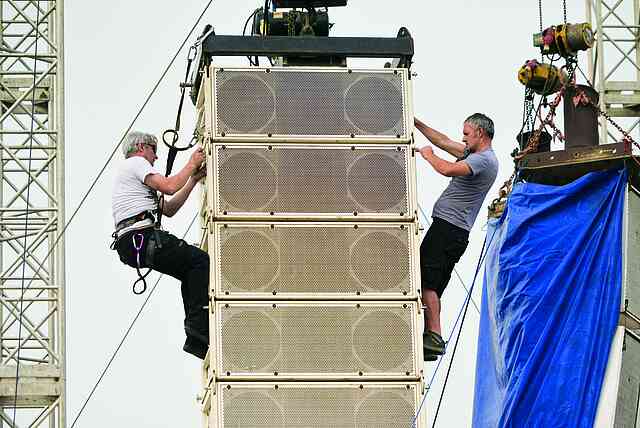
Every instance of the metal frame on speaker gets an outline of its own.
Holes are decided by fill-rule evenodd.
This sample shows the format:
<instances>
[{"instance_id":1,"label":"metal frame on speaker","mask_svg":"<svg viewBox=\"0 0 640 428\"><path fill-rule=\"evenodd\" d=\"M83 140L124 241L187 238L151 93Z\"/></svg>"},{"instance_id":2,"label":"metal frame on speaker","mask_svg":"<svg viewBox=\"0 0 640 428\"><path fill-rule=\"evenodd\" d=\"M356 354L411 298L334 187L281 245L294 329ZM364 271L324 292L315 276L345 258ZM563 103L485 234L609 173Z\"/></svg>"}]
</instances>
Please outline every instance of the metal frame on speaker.
<instances>
[{"instance_id":1,"label":"metal frame on speaker","mask_svg":"<svg viewBox=\"0 0 640 428\"><path fill-rule=\"evenodd\" d=\"M270 142L275 143L284 142L335 143L350 144L367 142L372 143L397 144L409 143L412 139L413 121L412 101L409 94L411 82L408 70L403 68L370 70L333 67L237 68L229 68L210 66L209 71L211 78L211 87L205 90L213 91L212 97L211 137L217 142ZM391 135L382 135L368 132L359 128L348 115L346 107L330 109L334 114L342 110L344 122L352 125L351 130L342 132L337 129L333 134L323 133L316 135L303 127L311 123L322 124L316 113L325 107L314 99L317 110L309 110L293 105L290 114L296 117L287 120L294 129L289 133L277 133L278 127L269 125L278 120L276 98L281 99L285 93L293 93L305 95L305 91L293 86L288 88L286 79L280 82L276 89L283 92L277 94L262 75L275 75L284 73L304 75L343 74L354 80L344 90L349 90L359 79L380 77L385 81L391 77L397 81L398 89L401 93L400 107L402 111L399 121L400 128ZM253 132L230 132L221 125L218 116L221 110L216 101L220 96L217 80L220 73L238 73L247 76L252 75L254 80L272 92L272 103L260 98L243 100L233 98L229 101L230 109L236 109L243 105L249 108L268 110L272 112L268 120ZM389 98L386 94L368 90L367 95L370 99L359 100L357 104L365 110L363 116L370 116L380 109L379 101ZM327 127L333 126L338 127L340 120L333 118L326 121ZM244 120L238 117L239 126L256 115ZM223 113L235 118L233 110ZM244 84L239 88L249 91L248 85ZM318 84L326 90L328 86ZM290 84L295 86L297 81ZM307 105L301 100L302 105Z\"/></svg>"},{"instance_id":2,"label":"metal frame on speaker","mask_svg":"<svg viewBox=\"0 0 640 428\"><path fill-rule=\"evenodd\" d=\"M323 222L216 222L210 229L208 247L212 255L211 283L212 292L216 300L404 300L418 299L420 290L418 253L419 237L416 224L381 223ZM314 281L324 276L332 276L332 282L336 289L320 288ZM234 279L225 276L230 264L238 270L242 284L234 283ZM407 276L383 289L386 281L392 280L405 271ZM373 241L361 248L355 247L370 235ZM381 242L385 235L398 239L388 241L386 247ZM333 242L322 242L322 236L314 238L314 230ZM224 246L228 239L235 239L228 250ZM260 285L260 278L266 278ZM270 267L269 272L261 271ZM261 241L251 244L252 240ZM269 249L268 253L260 249ZM294 289L299 284L299 291Z\"/></svg>"},{"instance_id":3,"label":"metal frame on speaker","mask_svg":"<svg viewBox=\"0 0 640 428\"><path fill-rule=\"evenodd\" d=\"M289 301L217 301L211 323L213 342L210 349L211 367L215 371L217 380L242 381L367 380L419 380L422 376L422 349L418 349L422 328L419 305L415 302L367 302L361 301L339 302L333 301L319 302ZM366 338L362 352L348 346L358 346L359 338ZM378 352L386 346L395 348L384 354ZM321 317L325 312L335 312L333 318ZM385 321L386 337L378 324ZM329 329L334 335L323 335L323 328ZM281 365L288 367L290 371L282 371ZM401 338L403 326L408 329ZM299 336L301 331L306 332L306 336ZM343 342L344 349L340 347L339 339ZM398 325L389 324L393 319ZM392 314L392 318L380 318ZM228 340L228 348L222 340ZM380 360L383 355L389 359Z\"/></svg>"},{"instance_id":4,"label":"metal frame on speaker","mask_svg":"<svg viewBox=\"0 0 640 428\"><path fill-rule=\"evenodd\" d=\"M416 218L415 152L408 146L355 145L347 146L308 144L281 144L277 145L257 144L235 144L231 145L215 144L208 146L211 154L208 160L209 175L208 183L214 191L209 194L209 203L216 221L249 220L265 221L302 220L379 221L398 221L409 222ZM345 203L351 204L340 212L301 212L304 207L300 207L298 211L288 210L278 211L280 204L291 205L292 201L284 198L298 197L309 203L316 203L319 207L323 200L320 185L312 182L313 176L307 171L298 171L299 177L280 175L280 166L273 163L282 161L283 154L320 150L337 152L344 151L345 157L352 156L351 165L345 165L345 170L335 170L347 177L356 163L362 161L364 166L372 159L376 159L388 152L398 158L397 153L401 153L405 165L399 166L404 174L404 183L396 191L403 192L402 199L398 199L396 213L392 207L377 206L373 208L364 206L352 192L358 195L374 194L381 191L374 183L387 180L385 176L376 177L375 162L366 170L363 166L362 171L371 171L371 177L358 177L354 181L359 187L354 190L345 182L344 195L325 195L329 196L344 196ZM259 158L270 174L261 176L256 165L247 164L245 171L236 171L236 177L220 178L224 164L220 157L226 153L249 154L254 155L264 153ZM231 211L224 203L222 193L222 185L235 191L234 197L243 203L247 202L240 197L250 196L253 191L257 197L264 198L264 206L249 212L244 206ZM285 194L281 189L286 181L291 188L295 179L300 180L299 195ZM372 203L384 205L390 201L380 200ZM388 183L389 185L398 187L398 183ZM390 175L389 180L396 176Z\"/></svg>"}]
</instances>

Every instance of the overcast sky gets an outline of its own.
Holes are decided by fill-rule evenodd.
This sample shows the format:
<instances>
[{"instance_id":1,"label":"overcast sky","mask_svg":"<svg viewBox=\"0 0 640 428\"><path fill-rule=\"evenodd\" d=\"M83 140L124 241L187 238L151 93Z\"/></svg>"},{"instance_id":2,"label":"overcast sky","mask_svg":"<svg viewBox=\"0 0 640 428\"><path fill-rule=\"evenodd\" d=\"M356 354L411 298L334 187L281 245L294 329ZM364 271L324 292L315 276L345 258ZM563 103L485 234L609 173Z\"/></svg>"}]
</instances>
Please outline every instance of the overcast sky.
<instances>
[{"instance_id":1,"label":"overcast sky","mask_svg":"<svg viewBox=\"0 0 640 428\"><path fill-rule=\"evenodd\" d=\"M524 60L540 56L531 44L532 34L538 30L538 1L489 0L414 1L350 0L348 7L330 10L336 36L395 36L401 25L409 29L415 40L414 108L417 116L430 125L452 137L461 138L462 120L473 112L483 112L494 119L497 131L493 144L501 165L497 181L487 199L493 199L500 184L513 172L510 155L521 123L523 89L515 75ZM66 0L66 9L67 153L67 208L74 209L207 1L162 2L151 0L114 0L107 2ZM76 426L96 428L119 427L154 428L201 427L201 414L195 398L200 392L200 361L180 350L184 339L182 327L183 312L178 281L165 277ZM70 424L145 297L131 294L135 272L119 262L115 253L108 249L112 232L111 191L115 163L103 177L70 228L67 241L67 301L68 420ZM470 308L438 421L440 427L470 427L475 369L478 313ZM135 129L156 133L173 126L178 102L178 84L184 73L186 49L137 123ZM256 0L215 0L198 31L207 23L213 24L218 34L240 34L246 17L264 2ZM418 200L427 213L448 182L418 158ZM487 212L483 209L472 231L469 248L457 266L462 277L469 286L483 240ZM466 294L455 276L443 298L443 328L447 336ZM174 219L164 219L164 227L181 236L196 210L197 194ZM447 367L441 367L423 410L432 418ZM562 22L562 12L558 2L544 1L544 26ZM570 0L568 15L570 22L584 21L584 1ZM192 132L193 106L187 101L182 122L184 139ZM382 67L383 60L359 61L358 66ZM165 150L161 149L158 167L164 170ZM477 284L473 299L480 303L481 284ZM246 60L233 59L222 62L246 66ZM176 170L186 161L188 155L178 155ZM188 241L198 241L200 232L195 228ZM426 376L429 380L435 364L426 365ZM419 146L426 141L418 137Z\"/></svg>"}]
</instances>

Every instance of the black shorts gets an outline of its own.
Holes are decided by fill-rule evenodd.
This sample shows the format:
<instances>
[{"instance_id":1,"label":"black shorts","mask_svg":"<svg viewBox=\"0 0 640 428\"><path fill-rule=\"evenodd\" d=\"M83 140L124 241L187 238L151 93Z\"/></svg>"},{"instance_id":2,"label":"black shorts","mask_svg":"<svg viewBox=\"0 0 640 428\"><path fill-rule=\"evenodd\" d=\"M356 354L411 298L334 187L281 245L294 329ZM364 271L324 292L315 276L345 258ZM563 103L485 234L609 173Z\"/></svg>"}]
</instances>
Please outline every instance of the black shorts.
<instances>
[{"instance_id":1,"label":"black shorts","mask_svg":"<svg viewBox=\"0 0 640 428\"><path fill-rule=\"evenodd\" d=\"M434 290L440 298L449 281L454 267L466 249L468 244L469 232L442 219L434 217L432 225L430 226L420 247L421 273L422 290Z\"/></svg>"}]
</instances>

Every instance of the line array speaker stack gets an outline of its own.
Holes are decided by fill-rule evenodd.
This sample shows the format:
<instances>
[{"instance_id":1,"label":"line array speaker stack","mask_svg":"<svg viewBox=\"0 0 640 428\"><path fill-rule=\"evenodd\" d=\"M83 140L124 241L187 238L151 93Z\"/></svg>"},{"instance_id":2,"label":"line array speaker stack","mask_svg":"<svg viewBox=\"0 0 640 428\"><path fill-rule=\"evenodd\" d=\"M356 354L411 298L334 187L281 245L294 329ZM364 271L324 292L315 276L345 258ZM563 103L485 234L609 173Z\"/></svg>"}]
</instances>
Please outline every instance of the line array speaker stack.
<instances>
[{"instance_id":1,"label":"line array speaker stack","mask_svg":"<svg viewBox=\"0 0 640 428\"><path fill-rule=\"evenodd\" d=\"M342 68L221 68L212 66L206 70L198 101L207 154L207 245L211 260L210 299L210 350L204 366L204 421L206 427L409 427L424 392L421 341L422 330L418 260L419 235L416 210L415 157L412 142L413 117L409 74L405 69L353 70Z\"/></svg>"}]
</instances>

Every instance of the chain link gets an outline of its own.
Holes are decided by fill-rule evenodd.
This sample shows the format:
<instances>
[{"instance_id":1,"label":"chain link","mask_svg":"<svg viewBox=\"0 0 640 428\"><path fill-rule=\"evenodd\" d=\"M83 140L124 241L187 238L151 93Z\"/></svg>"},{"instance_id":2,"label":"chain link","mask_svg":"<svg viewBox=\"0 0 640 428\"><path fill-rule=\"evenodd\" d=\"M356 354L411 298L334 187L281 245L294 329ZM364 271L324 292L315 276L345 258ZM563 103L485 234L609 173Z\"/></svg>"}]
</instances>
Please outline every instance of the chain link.
<instances>
[{"instance_id":1,"label":"chain link","mask_svg":"<svg viewBox=\"0 0 640 428\"><path fill-rule=\"evenodd\" d=\"M563 13L564 23L566 26L567 22L567 9L566 0L563 0Z\"/></svg>"}]
</instances>

